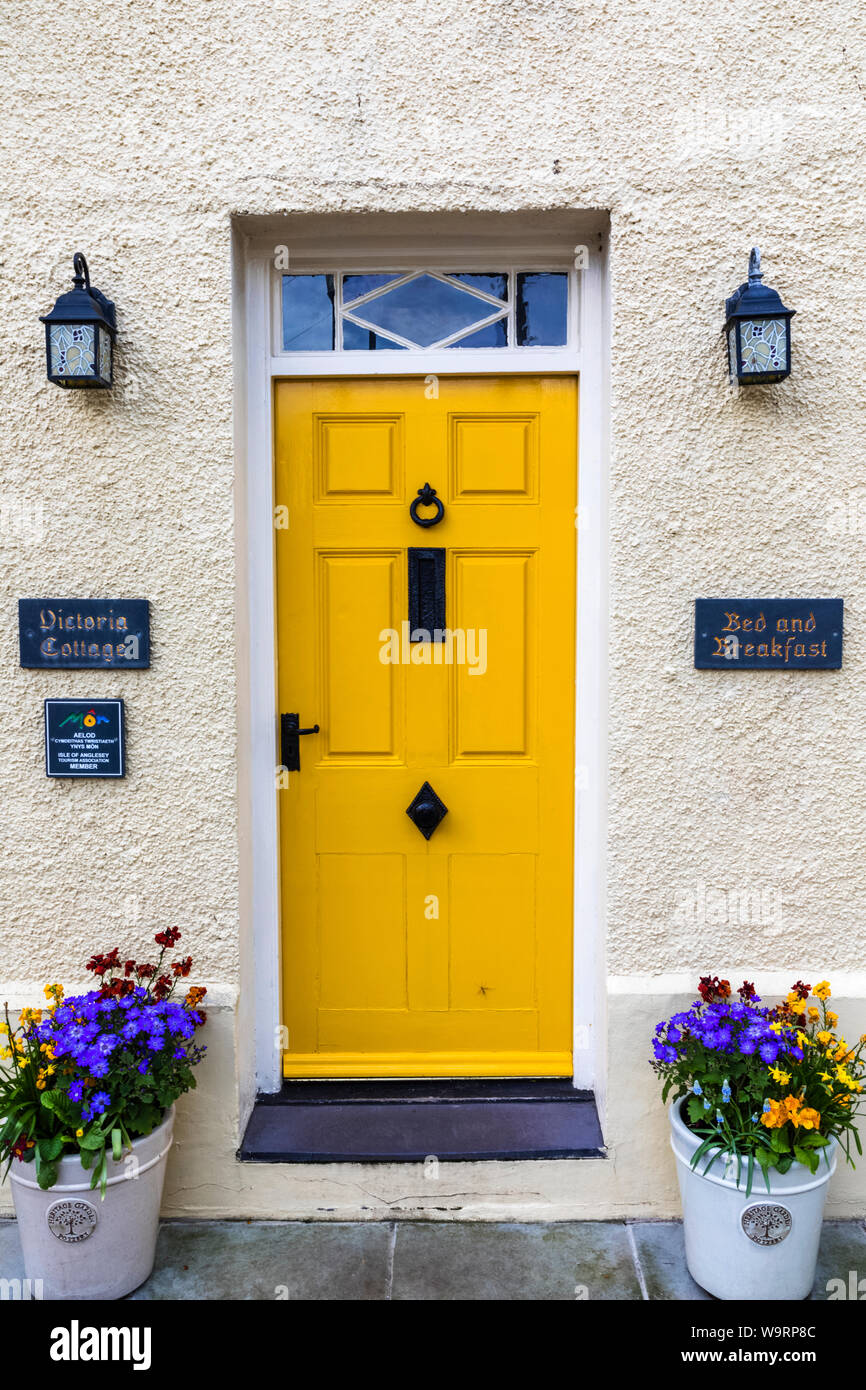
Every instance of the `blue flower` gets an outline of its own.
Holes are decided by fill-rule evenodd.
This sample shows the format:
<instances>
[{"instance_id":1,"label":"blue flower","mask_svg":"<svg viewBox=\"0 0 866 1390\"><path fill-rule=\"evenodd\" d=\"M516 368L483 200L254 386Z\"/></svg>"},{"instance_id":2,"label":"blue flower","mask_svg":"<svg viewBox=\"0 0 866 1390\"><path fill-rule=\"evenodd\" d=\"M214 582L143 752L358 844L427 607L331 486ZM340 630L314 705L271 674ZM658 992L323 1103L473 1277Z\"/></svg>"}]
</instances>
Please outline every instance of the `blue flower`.
<instances>
[{"instance_id":1,"label":"blue flower","mask_svg":"<svg viewBox=\"0 0 866 1390\"><path fill-rule=\"evenodd\" d=\"M728 1079L726 1078L723 1084L722 1091L722 1100L724 1104L730 1101L732 1092Z\"/></svg>"},{"instance_id":2,"label":"blue flower","mask_svg":"<svg viewBox=\"0 0 866 1390\"><path fill-rule=\"evenodd\" d=\"M110 1095L104 1091L98 1091L91 1098L89 1105L86 1106L83 1112L84 1120L91 1120L95 1115L103 1113L108 1107L110 1103Z\"/></svg>"},{"instance_id":3,"label":"blue flower","mask_svg":"<svg viewBox=\"0 0 866 1390\"><path fill-rule=\"evenodd\" d=\"M704 1098L703 1107L704 1110L707 1111L711 1109L711 1105L710 1101L706 1098Z\"/></svg>"},{"instance_id":4,"label":"blue flower","mask_svg":"<svg viewBox=\"0 0 866 1390\"><path fill-rule=\"evenodd\" d=\"M695 1095L700 1096L702 1093L702 1088L699 1081L695 1080L693 1083L692 1089Z\"/></svg>"},{"instance_id":5,"label":"blue flower","mask_svg":"<svg viewBox=\"0 0 866 1390\"><path fill-rule=\"evenodd\" d=\"M68 1091L69 1099L74 1102L79 1102L82 1098L84 1088L82 1081L76 1080L71 1083Z\"/></svg>"}]
</instances>

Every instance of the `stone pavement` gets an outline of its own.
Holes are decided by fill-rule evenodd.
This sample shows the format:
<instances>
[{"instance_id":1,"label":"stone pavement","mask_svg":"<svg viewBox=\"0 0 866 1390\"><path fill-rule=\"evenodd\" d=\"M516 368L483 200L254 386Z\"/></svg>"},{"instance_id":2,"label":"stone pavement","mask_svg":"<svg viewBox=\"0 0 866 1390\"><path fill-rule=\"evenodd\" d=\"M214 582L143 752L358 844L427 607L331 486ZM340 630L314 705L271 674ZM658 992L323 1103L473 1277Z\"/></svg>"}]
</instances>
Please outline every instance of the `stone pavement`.
<instances>
[{"instance_id":1,"label":"stone pavement","mask_svg":"<svg viewBox=\"0 0 866 1390\"><path fill-rule=\"evenodd\" d=\"M708 1299L686 1271L681 1226L679 1222L568 1222L562 1223L358 1222L169 1221L161 1227L154 1274L131 1298L137 1300L396 1300L400 1301L529 1300L679 1300ZM866 1229L861 1221L827 1221L824 1228L813 1298L827 1299L829 1279L842 1279L848 1288L852 1271L866 1283ZM1 1220L0 1225L0 1278L22 1278L24 1273L15 1221Z\"/></svg>"}]
</instances>

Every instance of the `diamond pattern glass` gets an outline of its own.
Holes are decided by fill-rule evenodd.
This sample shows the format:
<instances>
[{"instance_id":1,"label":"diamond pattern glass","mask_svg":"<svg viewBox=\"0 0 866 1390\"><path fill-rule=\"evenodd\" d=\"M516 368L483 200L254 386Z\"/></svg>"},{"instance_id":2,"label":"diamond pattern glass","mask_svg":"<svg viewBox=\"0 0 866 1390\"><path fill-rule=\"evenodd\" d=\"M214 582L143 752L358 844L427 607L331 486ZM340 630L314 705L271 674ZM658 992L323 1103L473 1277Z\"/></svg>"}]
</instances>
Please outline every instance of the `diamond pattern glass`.
<instances>
[{"instance_id":1,"label":"diamond pattern glass","mask_svg":"<svg viewBox=\"0 0 866 1390\"><path fill-rule=\"evenodd\" d=\"M425 273L384 292L356 308L353 312L375 327L400 336L420 347L428 347L463 330L467 330L484 318L496 312L496 306L431 275Z\"/></svg>"},{"instance_id":2,"label":"diamond pattern glass","mask_svg":"<svg viewBox=\"0 0 866 1390\"><path fill-rule=\"evenodd\" d=\"M562 346L567 343L569 276L566 272L437 271L383 271L334 275L307 272L282 275L282 344L284 352L334 351L339 337L340 347L348 352L440 348L484 349L513 347Z\"/></svg>"}]
</instances>

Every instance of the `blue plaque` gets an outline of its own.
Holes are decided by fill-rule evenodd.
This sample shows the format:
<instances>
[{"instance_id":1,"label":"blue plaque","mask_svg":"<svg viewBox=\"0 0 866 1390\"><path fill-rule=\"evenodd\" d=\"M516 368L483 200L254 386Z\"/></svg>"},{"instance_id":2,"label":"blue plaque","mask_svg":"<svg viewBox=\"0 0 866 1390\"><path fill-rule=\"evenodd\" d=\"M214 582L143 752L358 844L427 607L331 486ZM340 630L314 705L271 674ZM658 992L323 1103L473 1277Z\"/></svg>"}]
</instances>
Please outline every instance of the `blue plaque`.
<instances>
[{"instance_id":1,"label":"blue plaque","mask_svg":"<svg viewBox=\"0 0 866 1390\"><path fill-rule=\"evenodd\" d=\"M62 599L19 599L19 646L21 667L45 669L142 669L150 666L149 601L141 599L122 600Z\"/></svg>"},{"instance_id":2,"label":"blue plaque","mask_svg":"<svg viewBox=\"0 0 866 1390\"><path fill-rule=\"evenodd\" d=\"M121 778L125 776L124 721L124 707L121 699L78 699L50 698L45 700L46 775L50 777L77 778Z\"/></svg>"},{"instance_id":3,"label":"blue plaque","mask_svg":"<svg viewBox=\"0 0 866 1390\"><path fill-rule=\"evenodd\" d=\"M745 670L839 669L842 665L843 599L695 599L695 665L698 669Z\"/></svg>"}]
</instances>

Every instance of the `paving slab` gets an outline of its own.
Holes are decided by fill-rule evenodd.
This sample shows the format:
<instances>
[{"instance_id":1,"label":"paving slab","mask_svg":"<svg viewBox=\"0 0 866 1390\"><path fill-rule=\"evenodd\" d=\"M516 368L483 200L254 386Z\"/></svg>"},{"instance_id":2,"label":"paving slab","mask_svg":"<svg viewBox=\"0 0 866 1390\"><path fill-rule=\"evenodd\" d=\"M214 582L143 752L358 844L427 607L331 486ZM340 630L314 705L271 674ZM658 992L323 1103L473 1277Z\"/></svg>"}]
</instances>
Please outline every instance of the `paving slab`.
<instances>
[{"instance_id":1,"label":"paving slab","mask_svg":"<svg viewBox=\"0 0 866 1390\"><path fill-rule=\"evenodd\" d=\"M692 1279L687 1269L682 1225L678 1222L659 1221L655 1222L637 1222L630 1226L649 1300L665 1301L696 1300L712 1301L711 1296Z\"/></svg>"},{"instance_id":2,"label":"paving slab","mask_svg":"<svg viewBox=\"0 0 866 1390\"><path fill-rule=\"evenodd\" d=\"M819 1300L848 1300L866 1301L866 1231L863 1221L824 1221L815 1281L811 1298Z\"/></svg>"},{"instance_id":3,"label":"paving slab","mask_svg":"<svg viewBox=\"0 0 866 1390\"><path fill-rule=\"evenodd\" d=\"M392 1298L399 1301L535 1300L554 1301L584 1301L641 1299L641 1292L624 1223L571 1222L567 1223L403 1223L398 1226L394 1254Z\"/></svg>"},{"instance_id":4,"label":"paving slab","mask_svg":"<svg viewBox=\"0 0 866 1390\"><path fill-rule=\"evenodd\" d=\"M0 1223L0 1278L11 1279L20 1279L25 1277L24 1265L16 1221L11 1219L2 1219Z\"/></svg>"},{"instance_id":5,"label":"paving slab","mask_svg":"<svg viewBox=\"0 0 866 1390\"><path fill-rule=\"evenodd\" d=\"M167 1222L160 1229L154 1274L129 1297L133 1300L386 1300L393 1233L389 1223L222 1222Z\"/></svg>"}]
</instances>

